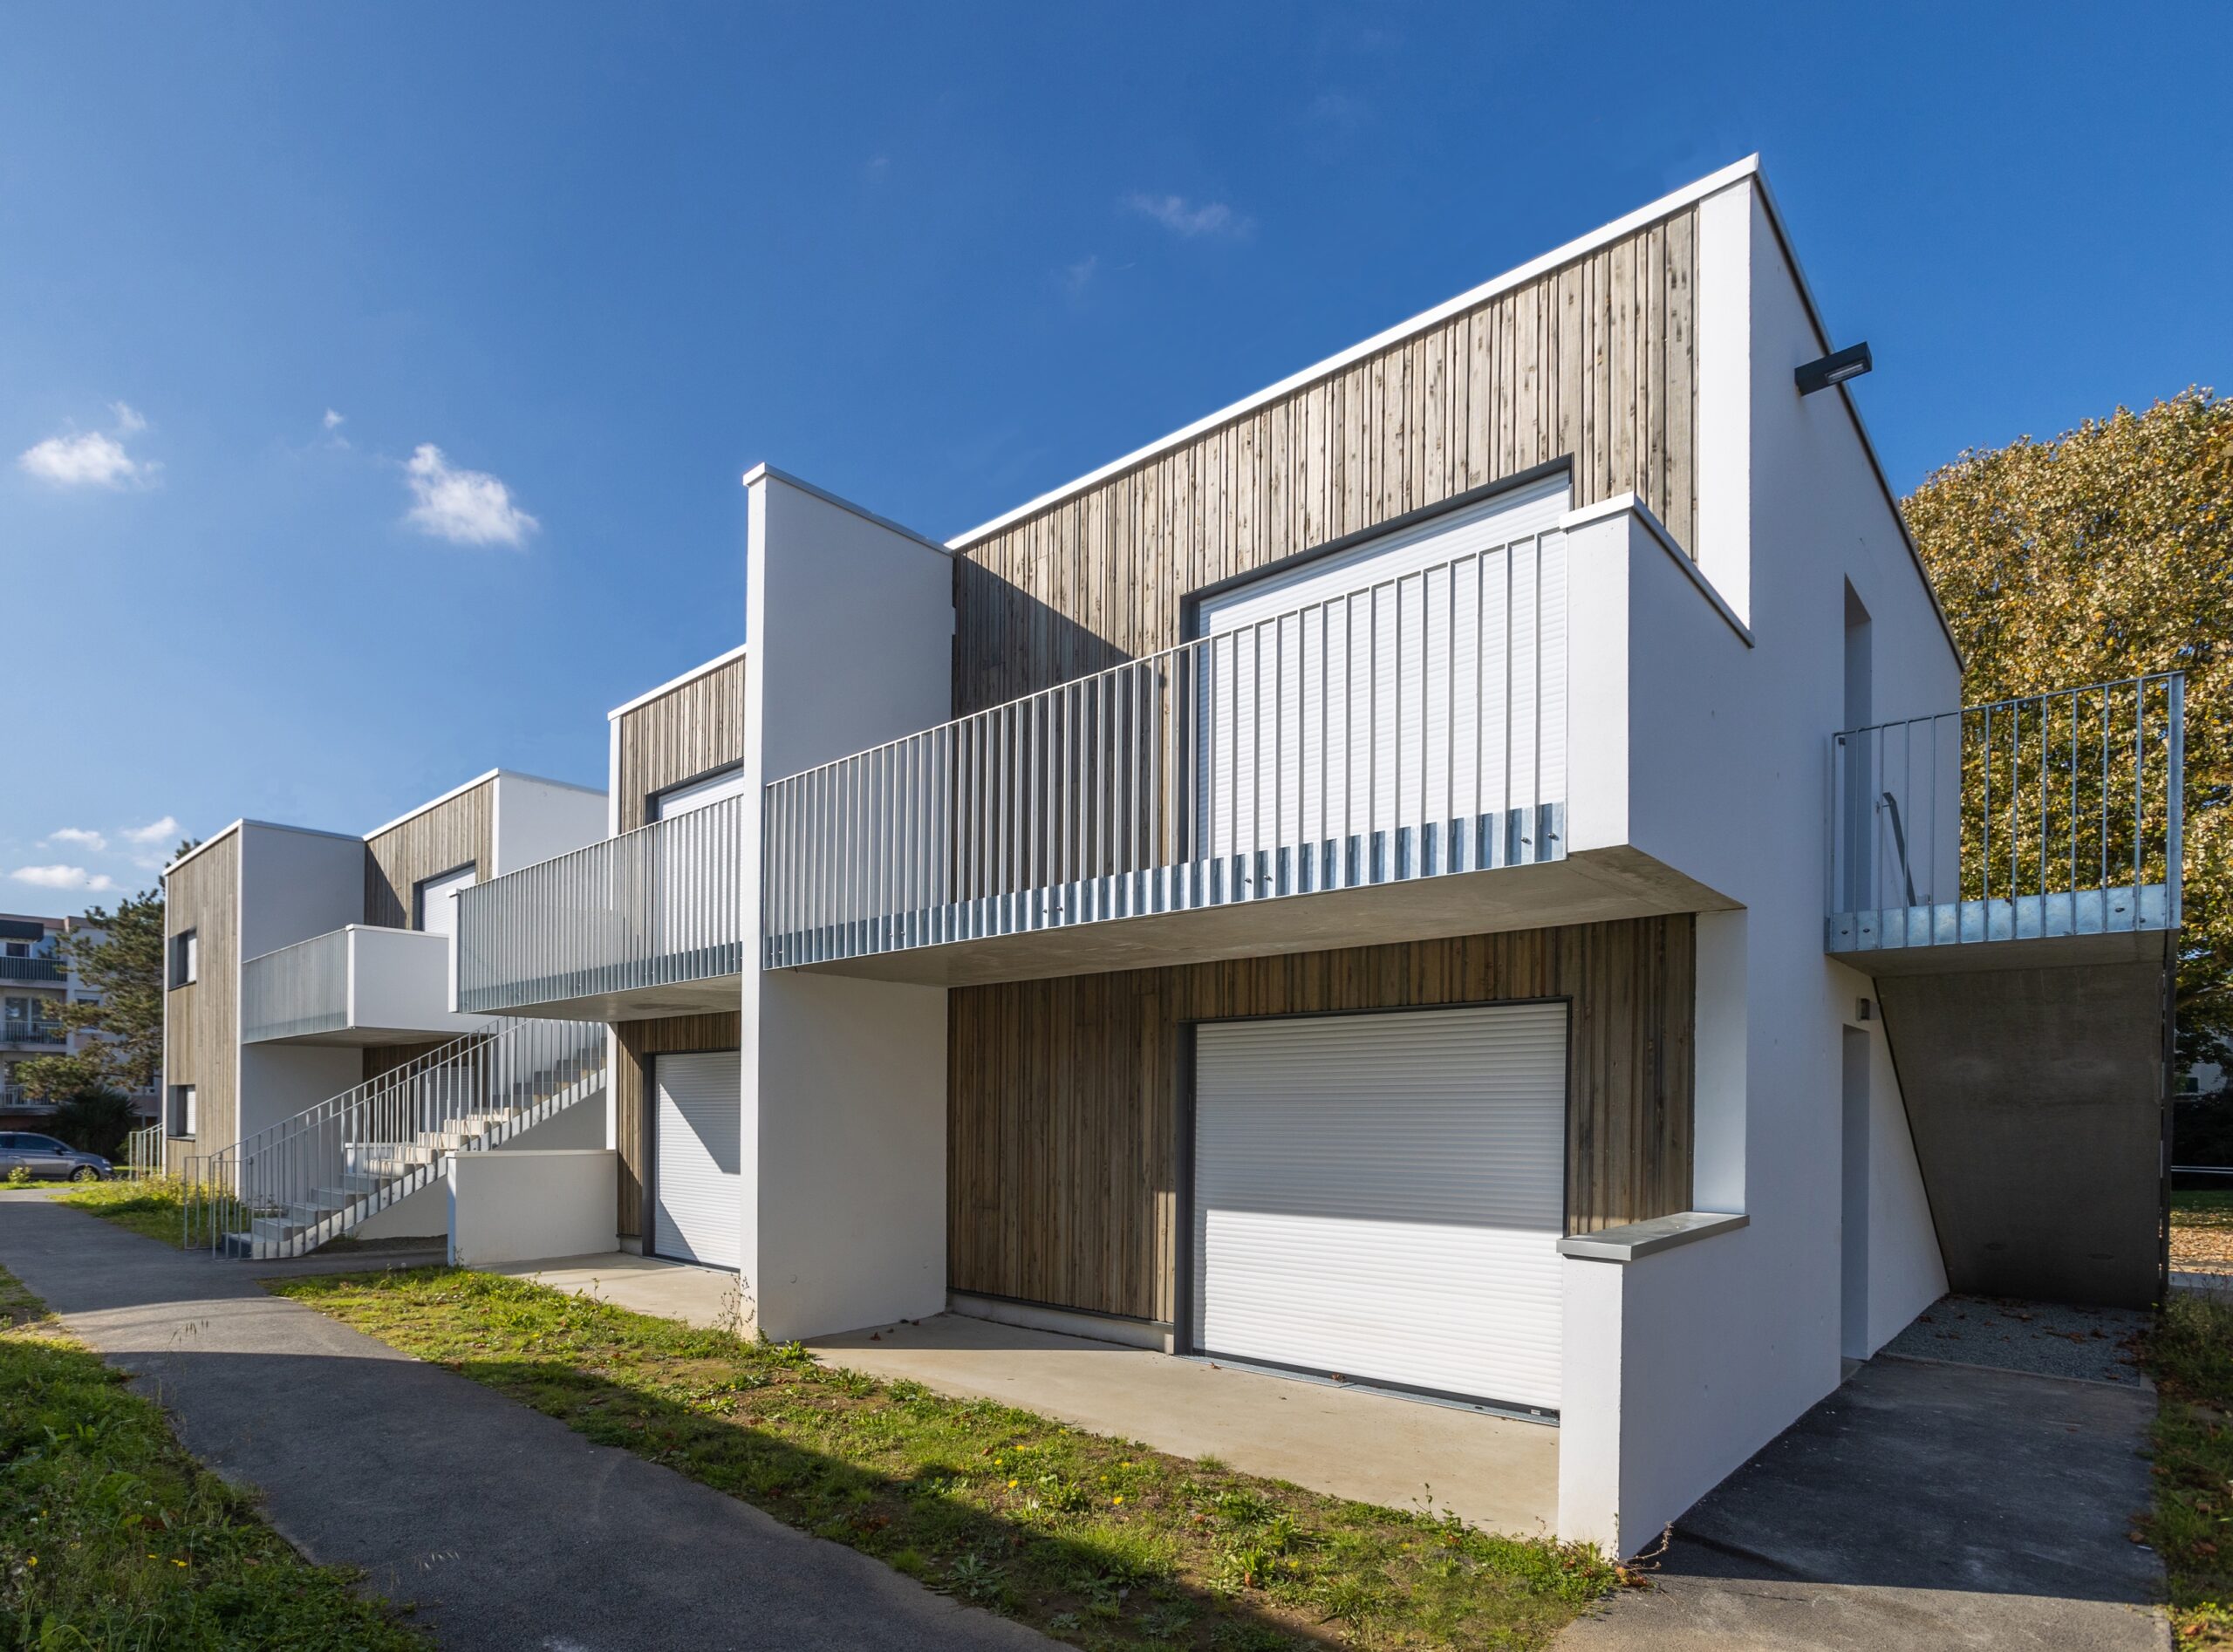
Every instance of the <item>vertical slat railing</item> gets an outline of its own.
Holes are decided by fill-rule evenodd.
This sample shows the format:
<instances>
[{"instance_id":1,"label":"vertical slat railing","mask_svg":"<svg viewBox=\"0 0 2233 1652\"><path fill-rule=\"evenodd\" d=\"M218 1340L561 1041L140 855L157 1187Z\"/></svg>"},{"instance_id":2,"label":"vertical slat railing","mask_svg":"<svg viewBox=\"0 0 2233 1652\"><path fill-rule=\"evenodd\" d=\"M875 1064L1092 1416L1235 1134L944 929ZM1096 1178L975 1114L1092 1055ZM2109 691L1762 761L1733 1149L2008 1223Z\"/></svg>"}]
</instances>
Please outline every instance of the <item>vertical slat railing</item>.
<instances>
[{"instance_id":1,"label":"vertical slat railing","mask_svg":"<svg viewBox=\"0 0 2233 1652\"><path fill-rule=\"evenodd\" d=\"M762 801L763 959L773 967L810 965L873 952L1558 858L1563 855L1566 682L1563 537L1554 532L1462 555L1082 677L768 784Z\"/></svg>"},{"instance_id":2,"label":"vertical slat railing","mask_svg":"<svg viewBox=\"0 0 2233 1652\"><path fill-rule=\"evenodd\" d=\"M1832 950L2177 925L2182 906L2184 677L2175 671L2020 697L1841 733L1833 737L1827 905Z\"/></svg>"},{"instance_id":3,"label":"vertical slat railing","mask_svg":"<svg viewBox=\"0 0 2233 1652\"><path fill-rule=\"evenodd\" d=\"M600 1092L605 1081L606 1027L600 1022L529 1019L453 1041L215 1153L189 1158L184 1167L184 1243L223 1253L230 1247L252 1254L294 1254L352 1225L399 1184L432 1177L449 1151L471 1150L540 1121L539 1111L569 1106Z\"/></svg>"}]
</instances>

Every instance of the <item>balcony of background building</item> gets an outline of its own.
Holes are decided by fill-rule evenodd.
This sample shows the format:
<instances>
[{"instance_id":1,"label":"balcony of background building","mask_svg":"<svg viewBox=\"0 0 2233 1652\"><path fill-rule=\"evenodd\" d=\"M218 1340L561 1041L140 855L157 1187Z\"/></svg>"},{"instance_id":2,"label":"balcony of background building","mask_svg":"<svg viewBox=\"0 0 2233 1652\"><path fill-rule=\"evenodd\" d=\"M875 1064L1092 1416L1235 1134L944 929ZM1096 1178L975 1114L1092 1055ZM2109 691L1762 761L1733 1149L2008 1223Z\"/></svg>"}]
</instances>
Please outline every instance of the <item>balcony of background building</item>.
<instances>
[{"instance_id":1,"label":"balcony of background building","mask_svg":"<svg viewBox=\"0 0 2233 1652\"><path fill-rule=\"evenodd\" d=\"M59 1048L67 1044L68 1034L66 1027L60 1021L10 1021L0 1025L0 1041L12 1048Z\"/></svg>"},{"instance_id":2,"label":"balcony of background building","mask_svg":"<svg viewBox=\"0 0 2233 1652\"><path fill-rule=\"evenodd\" d=\"M625 1020L736 1007L745 957L742 925L746 798L730 797L497 877L462 892L458 898L459 1007L468 1014Z\"/></svg>"},{"instance_id":3,"label":"balcony of background building","mask_svg":"<svg viewBox=\"0 0 2233 1652\"><path fill-rule=\"evenodd\" d=\"M451 1012L449 938L440 933L352 925L249 959L242 970L241 1034L242 1043L366 1046L455 1037L481 1026L480 1018Z\"/></svg>"},{"instance_id":4,"label":"balcony of background building","mask_svg":"<svg viewBox=\"0 0 2233 1652\"><path fill-rule=\"evenodd\" d=\"M1839 734L1832 741L1830 875L1826 950L1876 974L1985 967L1983 948L2009 964L2122 959L2159 953L2181 921L2184 720L2184 676L2175 672L2003 701Z\"/></svg>"},{"instance_id":5,"label":"balcony of background building","mask_svg":"<svg viewBox=\"0 0 2233 1652\"><path fill-rule=\"evenodd\" d=\"M0 982L63 984L66 980L66 969L61 962L54 959L33 957L0 957Z\"/></svg>"}]
</instances>

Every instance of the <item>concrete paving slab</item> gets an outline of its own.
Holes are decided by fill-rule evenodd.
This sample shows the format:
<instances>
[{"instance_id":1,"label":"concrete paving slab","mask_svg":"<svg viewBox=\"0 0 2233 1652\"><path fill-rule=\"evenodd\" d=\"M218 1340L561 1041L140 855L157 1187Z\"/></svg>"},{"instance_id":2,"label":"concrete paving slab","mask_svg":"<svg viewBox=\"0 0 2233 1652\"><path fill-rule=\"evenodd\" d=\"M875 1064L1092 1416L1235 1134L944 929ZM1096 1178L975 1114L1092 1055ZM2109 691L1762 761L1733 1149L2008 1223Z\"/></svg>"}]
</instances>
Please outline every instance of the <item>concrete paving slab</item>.
<instances>
[{"instance_id":1,"label":"concrete paving slab","mask_svg":"<svg viewBox=\"0 0 2233 1652\"><path fill-rule=\"evenodd\" d=\"M888 1380L912 1379L949 1396L988 1398L1190 1459L1213 1456L1231 1467L1347 1498L1405 1509L1447 1507L1481 1528L1532 1537L1548 1533L1556 1516L1558 1434L1555 1428L1376 1393L1170 1356L1144 1349L950 1314L813 1340L807 1345L824 1361ZM708 1326L734 1322L735 1276L721 1271L621 1253L516 1264L501 1271L640 1311Z\"/></svg>"},{"instance_id":2,"label":"concrete paving slab","mask_svg":"<svg viewBox=\"0 0 2233 1652\"><path fill-rule=\"evenodd\" d=\"M2169 1644L2159 1560L2127 1536L2151 1492L2142 1449L2154 1403L2137 1388L1880 1355L1682 1517L1651 1590L1627 1592L1559 1639L1560 1652L1876 1652L1884 1648L1959 1648L1978 1652L2160 1652Z\"/></svg>"},{"instance_id":3,"label":"concrete paving slab","mask_svg":"<svg viewBox=\"0 0 2233 1652\"><path fill-rule=\"evenodd\" d=\"M592 1444L562 1423L264 1292L248 1266L179 1253L38 1197L0 1199L0 1259L79 1336L168 1409L184 1446L227 1478L260 1490L271 1524L312 1560L364 1567L370 1589L414 1605L442 1648L645 1652L656 1649L1026 1649L1053 1644L1021 1627L941 1598L868 1557L782 1526L763 1512L625 1452Z\"/></svg>"}]
</instances>

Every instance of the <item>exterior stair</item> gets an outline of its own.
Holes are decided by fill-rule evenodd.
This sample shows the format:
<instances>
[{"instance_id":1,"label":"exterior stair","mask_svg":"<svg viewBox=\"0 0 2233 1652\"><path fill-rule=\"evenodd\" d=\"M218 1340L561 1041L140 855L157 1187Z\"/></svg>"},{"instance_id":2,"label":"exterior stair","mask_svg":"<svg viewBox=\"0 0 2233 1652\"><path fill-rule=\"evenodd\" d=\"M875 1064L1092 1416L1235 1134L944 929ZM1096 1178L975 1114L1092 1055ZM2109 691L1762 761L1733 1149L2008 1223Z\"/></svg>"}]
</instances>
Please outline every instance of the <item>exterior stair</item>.
<instances>
[{"instance_id":1,"label":"exterior stair","mask_svg":"<svg viewBox=\"0 0 2233 1652\"><path fill-rule=\"evenodd\" d=\"M442 1179L453 1155L492 1150L573 1107L604 1099L607 1087L606 1029L602 1023L537 1020L515 1022L467 1035L214 1155L188 1162L186 1241L225 1257L268 1259L304 1255Z\"/></svg>"}]
</instances>

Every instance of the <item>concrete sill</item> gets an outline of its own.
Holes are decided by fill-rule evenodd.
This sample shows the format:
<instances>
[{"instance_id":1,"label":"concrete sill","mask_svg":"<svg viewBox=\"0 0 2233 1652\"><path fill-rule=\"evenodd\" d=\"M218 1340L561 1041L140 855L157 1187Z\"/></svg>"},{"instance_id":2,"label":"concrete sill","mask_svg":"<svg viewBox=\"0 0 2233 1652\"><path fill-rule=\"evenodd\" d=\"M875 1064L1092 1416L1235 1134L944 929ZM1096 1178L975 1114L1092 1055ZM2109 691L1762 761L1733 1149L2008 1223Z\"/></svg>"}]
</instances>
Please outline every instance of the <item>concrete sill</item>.
<instances>
[{"instance_id":1,"label":"concrete sill","mask_svg":"<svg viewBox=\"0 0 2233 1652\"><path fill-rule=\"evenodd\" d=\"M1749 1215L1739 1213L1689 1212L1608 1229L1595 1233L1564 1238L1558 1244L1560 1254L1572 1258L1625 1263L1749 1225Z\"/></svg>"}]
</instances>

